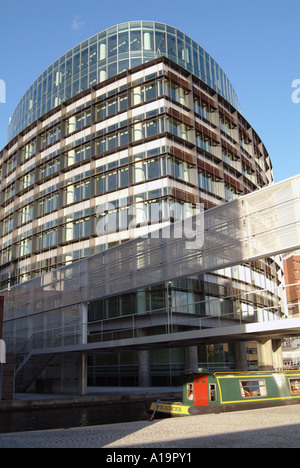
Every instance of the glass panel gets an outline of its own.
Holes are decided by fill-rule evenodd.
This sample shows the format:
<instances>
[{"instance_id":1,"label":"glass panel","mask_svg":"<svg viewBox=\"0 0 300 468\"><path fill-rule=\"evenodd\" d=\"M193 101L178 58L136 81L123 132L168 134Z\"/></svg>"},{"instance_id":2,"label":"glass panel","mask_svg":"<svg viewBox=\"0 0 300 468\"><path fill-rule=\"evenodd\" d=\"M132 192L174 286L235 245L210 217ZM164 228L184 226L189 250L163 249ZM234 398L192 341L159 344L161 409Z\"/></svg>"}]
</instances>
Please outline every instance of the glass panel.
<instances>
[{"instance_id":1,"label":"glass panel","mask_svg":"<svg viewBox=\"0 0 300 468\"><path fill-rule=\"evenodd\" d=\"M172 56L173 58L176 57L176 61L177 63L176 45L176 40L175 35L171 35L169 32L167 36L168 51L168 55Z\"/></svg>"},{"instance_id":2,"label":"glass panel","mask_svg":"<svg viewBox=\"0 0 300 468\"><path fill-rule=\"evenodd\" d=\"M298 379L289 379L289 383L291 392L293 394L300 394L300 378L296 378Z\"/></svg>"},{"instance_id":3,"label":"glass panel","mask_svg":"<svg viewBox=\"0 0 300 468\"><path fill-rule=\"evenodd\" d=\"M243 381L240 381L241 393L244 398L250 398L267 396L267 392L265 380L247 380Z\"/></svg>"},{"instance_id":4,"label":"glass panel","mask_svg":"<svg viewBox=\"0 0 300 468\"><path fill-rule=\"evenodd\" d=\"M139 30L131 30L130 35L130 43L131 51L136 51L141 50L141 31Z\"/></svg>"},{"instance_id":5,"label":"glass panel","mask_svg":"<svg viewBox=\"0 0 300 468\"><path fill-rule=\"evenodd\" d=\"M117 54L117 36L115 33L115 35L108 37L108 53L109 57L113 56Z\"/></svg>"},{"instance_id":6,"label":"glass panel","mask_svg":"<svg viewBox=\"0 0 300 468\"><path fill-rule=\"evenodd\" d=\"M129 44L128 35L128 31L123 32L119 33L119 54L125 53L129 51Z\"/></svg>"}]
</instances>

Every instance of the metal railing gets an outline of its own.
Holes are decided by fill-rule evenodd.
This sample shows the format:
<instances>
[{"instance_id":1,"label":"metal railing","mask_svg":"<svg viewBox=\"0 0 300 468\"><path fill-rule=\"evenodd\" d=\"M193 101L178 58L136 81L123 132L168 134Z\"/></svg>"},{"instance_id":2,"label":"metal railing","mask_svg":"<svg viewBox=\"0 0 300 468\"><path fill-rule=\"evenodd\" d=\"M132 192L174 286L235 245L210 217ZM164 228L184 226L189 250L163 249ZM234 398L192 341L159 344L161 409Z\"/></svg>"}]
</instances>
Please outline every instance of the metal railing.
<instances>
[{"instance_id":1,"label":"metal railing","mask_svg":"<svg viewBox=\"0 0 300 468\"><path fill-rule=\"evenodd\" d=\"M7 345L13 348L15 354L22 355L26 355L35 350L40 350L60 348L64 347L67 351L68 346L73 346L91 343L99 343L118 340L139 338L145 336L145 331L147 331L147 336L151 336L169 334L172 341L172 334L175 341L177 333L184 331L202 330L212 328L216 328L253 323L265 323L266 320L263 321L259 320L258 311L252 315L246 316L239 312L212 315L190 314L186 313L183 307L165 308L142 313L82 323L76 323L70 325L37 331L35 331L27 341L22 344L18 341ZM268 314L269 321L279 320L287 317L277 308L277 314ZM269 307L265 311L270 312ZM196 305L200 303L193 303Z\"/></svg>"}]
</instances>

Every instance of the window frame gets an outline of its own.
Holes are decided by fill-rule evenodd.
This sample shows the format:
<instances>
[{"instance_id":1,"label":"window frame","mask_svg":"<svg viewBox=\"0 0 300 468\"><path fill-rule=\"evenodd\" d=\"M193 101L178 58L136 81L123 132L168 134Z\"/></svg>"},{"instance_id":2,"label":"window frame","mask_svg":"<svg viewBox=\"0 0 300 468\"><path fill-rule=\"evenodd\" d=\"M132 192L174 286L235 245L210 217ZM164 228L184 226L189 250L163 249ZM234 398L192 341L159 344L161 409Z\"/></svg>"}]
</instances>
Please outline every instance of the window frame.
<instances>
[{"instance_id":1,"label":"window frame","mask_svg":"<svg viewBox=\"0 0 300 468\"><path fill-rule=\"evenodd\" d=\"M295 377L287 379L289 380L289 388L292 395L300 395L300 377L298 377L296 378ZM297 383L299 386L299 390L296 392L292 390L292 381L297 381Z\"/></svg>"},{"instance_id":2,"label":"window frame","mask_svg":"<svg viewBox=\"0 0 300 468\"><path fill-rule=\"evenodd\" d=\"M253 379L239 380L239 384L242 397L243 398L247 400L249 399L253 399L258 398L267 397L268 393L265 379L261 379L255 378L257 379ZM251 383L254 385L250 385L250 387L254 387L259 389L260 395L255 395L251 394L252 392L248 395L246 395L244 388L249 386L249 383Z\"/></svg>"}]
</instances>

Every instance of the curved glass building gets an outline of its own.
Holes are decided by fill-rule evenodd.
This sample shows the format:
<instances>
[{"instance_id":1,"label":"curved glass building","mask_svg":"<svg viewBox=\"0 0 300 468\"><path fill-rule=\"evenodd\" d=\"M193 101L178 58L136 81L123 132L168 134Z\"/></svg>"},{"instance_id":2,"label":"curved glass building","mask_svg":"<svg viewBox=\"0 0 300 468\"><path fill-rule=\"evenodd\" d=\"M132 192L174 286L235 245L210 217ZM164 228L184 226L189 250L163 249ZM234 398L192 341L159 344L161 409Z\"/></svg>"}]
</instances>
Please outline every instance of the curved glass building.
<instances>
[{"instance_id":1,"label":"curved glass building","mask_svg":"<svg viewBox=\"0 0 300 468\"><path fill-rule=\"evenodd\" d=\"M0 200L0 288L4 290L102 251L194 214L198 203L208 209L273 183L272 165L267 151L259 136L243 116L233 87L221 68L198 44L181 32L165 24L141 21L122 24L95 35L65 54L40 75L24 95L13 114L8 132L8 143L0 154L1 195ZM281 299L276 293L282 274L281 265L273 258L204 275L198 278L185 278L168 285L162 284L140 291L130 291L126 297L110 297L89 304L88 321L117 320L121 317L158 310L167 305L193 314L220 315L230 313L252 318L259 309L276 316ZM199 350L199 363L234 363L234 352L231 346ZM167 363L167 370L158 365L159 371L153 371L152 384L161 384L164 376L183 372L181 357L175 356L177 372ZM18 317L9 317L6 322L6 330L23 330L30 314L24 306ZM96 376L96 357L90 356L90 383L96 385L121 380L120 374L112 379ZM36 311L30 331L39 329L45 321ZM74 320L74 310L61 321L57 309L53 320L54 324ZM206 300L205 310L195 305ZM25 343L30 338L28 329L24 334ZM251 287L261 292L250 295ZM126 381L135 382L133 374ZM122 369L117 358L116 369ZM236 299L228 299L234 293ZM132 359L133 369L137 361Z\"/></svg>"},{"instance_id":2,"label":"curved glass building","mask_svg":"<svg viewBox=\"0 0 300 468\"><path fill-rule=\"evenodd\" d=\"M85 41L61 57L40 75L24 95L14 112L8 132L8 142L33 122L62 103L81 92L106 80L137 66L155 59L160 56L165 56L199 78L232 104L236 109L240 110L236 94L228 78L220 67L209 54L182 32L168 25L153 22L138 21L118 25L100 33Z\"/></svg>"}]
</instances>

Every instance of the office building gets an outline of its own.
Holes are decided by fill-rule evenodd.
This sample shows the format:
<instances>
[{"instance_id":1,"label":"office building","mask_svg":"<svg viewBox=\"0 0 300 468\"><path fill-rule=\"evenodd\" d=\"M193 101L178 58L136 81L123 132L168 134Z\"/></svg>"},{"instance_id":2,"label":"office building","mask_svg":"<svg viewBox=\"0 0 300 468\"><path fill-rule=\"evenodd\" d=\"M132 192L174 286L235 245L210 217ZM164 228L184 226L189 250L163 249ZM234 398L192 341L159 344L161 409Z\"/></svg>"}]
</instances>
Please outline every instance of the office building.
<instances>
[{"instance_id":1,"label":"office building","mask_svg":"<svg viewBox=\"0 0 300 468\"><path fill-rule=\"evenodd\" d=\"M0 154L1 199L0 226L0 284L2 290L7 290L82 259L101 252L195 214L199 202L206 210L273 183L273 175L270 157L260 137L243 116L234 88L223 71L210 55L189 37L173 27L160 23L140 21L121 24L100 33L83 42L59 58L37 78L24 95L14 111L9 127L7 144ZM282 268L279 259L268 259L167 283L163 282L139 291L132 290L120 296L111 295L88 304L88 324L159 310L167 306L186 314L210 315L235 314L250 320L259 314L263 319L281 313L281 298L277 291L282 279ZM98 354L88 355L89 385L138 385L138 353ZM70 311L63 320L56 313L40 314L25 310L16 316L7 316L4 326L6 333L25 343L36 332L54 330L64 321L76 320L78 311ZM151 350L148 365L150 385L178 383L186 365L184 349ZM199 364L213 369L237 366L235 345L198 345ZM248 360L254 368L258 362L256 345L248 344Z\"/></svg>"}]
</instances>

